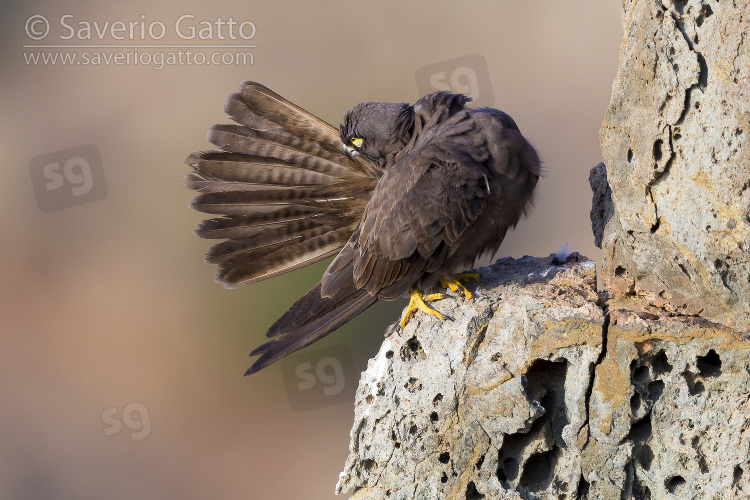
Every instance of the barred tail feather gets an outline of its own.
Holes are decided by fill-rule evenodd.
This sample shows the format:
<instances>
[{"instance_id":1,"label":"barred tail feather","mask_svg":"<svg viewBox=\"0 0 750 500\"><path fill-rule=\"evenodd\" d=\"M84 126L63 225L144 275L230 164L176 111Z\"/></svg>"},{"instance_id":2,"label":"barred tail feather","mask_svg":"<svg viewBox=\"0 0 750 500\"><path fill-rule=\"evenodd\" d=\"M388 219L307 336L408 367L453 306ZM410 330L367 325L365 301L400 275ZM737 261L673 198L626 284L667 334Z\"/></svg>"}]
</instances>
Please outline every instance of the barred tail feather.
<instances>
[{"instance_id":1,"label":"barred tail feather","mask_svg":"<svg viewBox=\"0 0 750 500\"><path fill-rule=\"evenodd\" d=\"M210 128L207 139L223 150L193 153L185 160L193 169L185 178L185 185L198 193L190 207L202 212L224 216L204 221L195 231L201 238L227 239L212 247L206 257L206 261L219 265L215 278L228 287L235 287L276 276L321 260L338 252L355 229L380 173L367 159L349 157L342 152L337 129L257 83L244 82L238 92L227 97L224 110L240 125L216 125Z\"/></svg>"},{"instance_id":2,"label":"barred tail feather","mask_svg":"<svg viewBox=\"0 0 750 500\"><path fill-rule=\"evenodd\" d=\"M301 268L338 253L350 229L338 229L315 235L300 235L297 242L287 241L277 243L267 252L245 254L233 259L224 260L217 271L216 277L217 281L223 282L227 288L233 288L263 280Z\"/></svg>"}]
</instances>

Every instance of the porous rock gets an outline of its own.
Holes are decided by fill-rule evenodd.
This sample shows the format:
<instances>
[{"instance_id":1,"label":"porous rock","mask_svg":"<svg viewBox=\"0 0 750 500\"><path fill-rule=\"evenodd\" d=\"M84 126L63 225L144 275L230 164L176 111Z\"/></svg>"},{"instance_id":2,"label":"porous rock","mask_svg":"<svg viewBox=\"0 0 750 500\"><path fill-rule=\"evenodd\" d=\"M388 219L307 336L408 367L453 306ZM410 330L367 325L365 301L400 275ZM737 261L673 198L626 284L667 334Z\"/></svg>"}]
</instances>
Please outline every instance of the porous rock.
<instances>
[{"instance_id":1,"label":"porous rock","mask_svg":"<svg viewBox=\"0 0 750 500\"><path fill-rule=\"evenodd\" d=\"M620 53L620 64L613 88L611 101L599 134L614 213L604 229L602 281L614 294L635 293L656 306L675 313L701 316L748 332L750 325L750 93L750 0L624 0L622 20L624 37Z\"/></svg>"},{"instance_id":2,"label":"porous rock","mask_svg":"<svg viewBox=\"0 0 750 500\"><path fill-rule=\"evenodd\" d=\"M701 318L671 315L638 299L610 300L606 338L606 353L596 367L591 394L589 421L590 439L583 452L583 498L670 499L731 499L750 498L750 384L750 342L740 333Z\"/></svg>"},{"instance_id":3,"label":"porous rock","mask_svg":"<svg viewBox=\"0 0 750 500\"><path fill-rule=\"evenodd\" d=\"M351 452L337 487L337 493L356 492L352 499L477 498L484 494L491 498L521 498L524 492L575 491L581 475L581 451L587 439L587 401L592 369L602 350L604 314L597 304L595 263L575 254L567 264L554 264L555 257L543 258L504 259L483 270L472 301L450 298L432 303L437 310L452 317L450 322L419 313L403 329L395 328L362 375L356 398L355 420L351 435Z\"/></svg>"},{"instance_id":4,"label":"porous rock","mask_svg":"<svg viewBox=\"0 0 750 500\"><path fill-rule=\"evenodd\" d=\"M724 499L750 497L750 364L750 343L739 332L701 318L676 316L634 297L610 300L607 313L597 304L595 263L574 254L566 264L559 264L554 256L543 258L504 259L483 270L471 301L451 297L432 304L453 320L443 322L419 312L404 329L394 328L362 376L357 393L349 456L335 490L357 499L614 499Z\"/></svg>"}]
</instances>

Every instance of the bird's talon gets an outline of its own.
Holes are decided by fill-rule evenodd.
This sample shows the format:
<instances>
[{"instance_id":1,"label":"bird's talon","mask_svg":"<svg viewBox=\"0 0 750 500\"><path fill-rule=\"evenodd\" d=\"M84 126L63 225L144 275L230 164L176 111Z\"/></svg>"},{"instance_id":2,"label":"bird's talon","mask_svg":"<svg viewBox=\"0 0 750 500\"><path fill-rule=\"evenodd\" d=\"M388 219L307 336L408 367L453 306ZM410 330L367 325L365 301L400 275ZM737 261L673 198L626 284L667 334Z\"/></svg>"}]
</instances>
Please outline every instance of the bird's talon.
<instances>
[{"instance_id":1,"label":"bird's talon","mask_svg":"<svg viewBox=\"0 0 750 500\"><path fill-rule=\"evenodd\" d=\"M465 281L472 280L479 281L479 273L458 273L450 279L441 279L440 283L442 287L449 289L453 292L460 292L468 300L472 300L472 294L460 281Z\"/></svg>"},{"instance_id":2,"label":"bird's talon","mask_svg":"<svg viewBox=\"0 0 750 500\"><path fill-rule=\"evenodd\" d=\"M418 310L422 311L441 320L445 320L447 317L439 312L429 307L425 302L437 300L444 298L444 295L440 293L436 293L427 295L422 295L418 288L414 287L408 294L410 301L400 320L399 325L404 328L409 317Z\"/></svg>"}]
</instances>

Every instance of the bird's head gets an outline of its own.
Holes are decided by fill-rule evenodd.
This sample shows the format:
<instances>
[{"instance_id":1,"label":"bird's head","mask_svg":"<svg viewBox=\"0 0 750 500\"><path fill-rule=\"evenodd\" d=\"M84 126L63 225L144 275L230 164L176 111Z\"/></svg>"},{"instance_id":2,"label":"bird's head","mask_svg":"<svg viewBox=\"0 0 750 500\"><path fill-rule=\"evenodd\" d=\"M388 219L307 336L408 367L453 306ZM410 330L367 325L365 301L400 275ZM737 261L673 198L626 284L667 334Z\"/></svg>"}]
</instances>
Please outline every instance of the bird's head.
<instances>
[{"instance_id":1,"label":"bird's head","mask_svg":"<svg viewBox=\"0 0 750 500\"><path fill-rule=\"evenodd\" d=\"M379 165L384 170L392 165L395 157L409 141L413 130L414 116L413 107L405 103L391 103L369 102L358 104L346 112L343 123L339 127L344 152L351 157L360 154Z\"/></svg>"}]
</instances>

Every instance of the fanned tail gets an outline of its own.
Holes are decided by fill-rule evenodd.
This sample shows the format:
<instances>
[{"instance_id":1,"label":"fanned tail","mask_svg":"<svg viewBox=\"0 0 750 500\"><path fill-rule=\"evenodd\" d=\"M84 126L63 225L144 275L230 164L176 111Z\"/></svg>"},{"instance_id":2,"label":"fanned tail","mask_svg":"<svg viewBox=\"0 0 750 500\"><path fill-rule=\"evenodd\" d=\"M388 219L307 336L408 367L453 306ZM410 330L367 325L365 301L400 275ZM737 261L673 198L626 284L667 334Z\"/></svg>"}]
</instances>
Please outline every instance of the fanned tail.
<instances>
[{"instance_id":1,"label":"fanned tail","mask_svg":"<svg viewBox=\"0 0 750 500\"><path fill-rule=\"evenodd\" d=\"M190 205L198 211L223 216L205 221L195 230L200 237L227 240L212 247L206 257L207 261L218 265L216 280L231 288L266 279L313 263L337 253L355 230L380 173L367 159L349 157L342 152L337 129L257 83L244 81L237 93L230 95L225 102L225 111L239 125L215 125L209 129L208 140L223 150L193 153L185 160L192 168L185 181L187 187L200 193Z\"/></svg>"}]
</instances>

